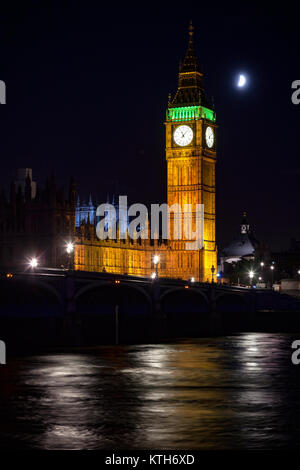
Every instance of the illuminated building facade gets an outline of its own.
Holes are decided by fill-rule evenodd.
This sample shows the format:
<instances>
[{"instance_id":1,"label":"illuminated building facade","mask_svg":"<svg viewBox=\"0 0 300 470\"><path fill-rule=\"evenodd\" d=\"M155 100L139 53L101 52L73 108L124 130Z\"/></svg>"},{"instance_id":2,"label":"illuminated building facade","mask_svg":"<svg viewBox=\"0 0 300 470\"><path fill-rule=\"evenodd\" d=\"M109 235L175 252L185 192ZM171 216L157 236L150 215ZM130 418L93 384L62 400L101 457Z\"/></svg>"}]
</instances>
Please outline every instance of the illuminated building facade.
<instances>
[{"instance_id":1,"label":"illuminated building facade","mask_svg":"<svg viewBox=\"0 0 300 470\"><path fill-rule=\"evenodd\" d=\"M165 121L166 133L167 188L169 208L177 203L184 209L184 205L189 204L189 214L186 214L192 222L192 231L196 230L196 205L204 204L204 244L202 250L187 250L185 236L177 239L174 232L174 215L171 214L171 225L170 239L163 242L159 240L120 240L97 240L95 227L91 222L83 221L76 230L74 267L79 270L101 271L142 276L150 276L153 271L153 254L160 254L159 275L164 277L188 279L193 277L200 281L216 279L217 253L215 235L215 175L216 153L216 120L214 111L205 94L203 86L203 75L199 68L193 45L193 28L192 23L189 28L189 42L186 56L180 68L179 75L178 89L173 99L169 98ZM184 211L176 222L183 228Z\"/></svg>"},{"instance_id":2,"label":"illuminated building facade","mask_svg":"<svg viewBox=\"0 0 300 470\"><path fill-rule=\"evenodd\" d=\"M17 170L17 179L11 183L9 196L7 198L4 191L0 191L0 270L10 268L19 270L28 268L29 258L36 258L39 266L56 268L67 265L68 259L66 252L66 242L74 239L76 196L76 190L74 180L70 182L68 194L64 194L63 188L58 188L54 176L48 178L45 187L37 186L32 179L32 170L27 168Z\"/></svg>"}]
</instances>

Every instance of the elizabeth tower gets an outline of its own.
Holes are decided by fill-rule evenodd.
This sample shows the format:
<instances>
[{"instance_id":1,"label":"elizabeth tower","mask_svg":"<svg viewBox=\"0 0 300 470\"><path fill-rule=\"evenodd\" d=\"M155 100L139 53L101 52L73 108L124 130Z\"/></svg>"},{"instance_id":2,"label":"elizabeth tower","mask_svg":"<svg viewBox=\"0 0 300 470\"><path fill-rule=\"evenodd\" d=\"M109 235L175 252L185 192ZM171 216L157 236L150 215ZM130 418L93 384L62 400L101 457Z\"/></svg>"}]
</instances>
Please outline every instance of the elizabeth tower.
<instances>
[{"instance_id":1,"label":"elizabeth tower","mask_svg":"<svg viewBox=\"0 0 300 470\"><path fill-rule=\"evenodd\" d=\"M177 239L172 228L172 217L171 221L171 229L170 250L168 256L169 273L174 277L191 278L202 282L215 280L217 263L217 253L215 235L215 176L216 154L216 125L215 114L212 106L207 99L203 87L203 75L199 67L194 48L193 35L193 27L190 23L189 32L189 42L186 56L180 67L179 74L178 89L173 99L169 98L166 120L166 148L168 203L169 207L178 203L182 209L181 224L183 233L184 204L189 204L191 209L189 216L195 231L196 221L196 204L202 204L204 208L204 228L203 232L204 240L203 247L199 250L187 250L186 238Z\"/></svg>"}]
</instances>

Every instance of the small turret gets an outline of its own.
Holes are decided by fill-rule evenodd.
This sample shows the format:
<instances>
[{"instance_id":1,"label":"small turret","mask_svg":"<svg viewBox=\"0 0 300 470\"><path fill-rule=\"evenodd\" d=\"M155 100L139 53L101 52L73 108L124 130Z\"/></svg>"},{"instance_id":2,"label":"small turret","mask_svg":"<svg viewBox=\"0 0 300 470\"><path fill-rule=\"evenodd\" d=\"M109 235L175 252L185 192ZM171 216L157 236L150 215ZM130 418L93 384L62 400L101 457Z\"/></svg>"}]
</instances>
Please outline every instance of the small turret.
<instances>
[{"instance_id":1,"label":"small turret","mask_svg":"<svg viewBox=\"0 0 300 470\"><path fill-rule=\"evenodd\" d=\"M242 234L246 234L250 232L250 226L247 219L247 215L246 212L243 212L243 214L241 224L241 232Z\"/></svg>"},{"instance_id":2,"label":"small turret","mask_svg":"<svg viewBox=\"0 0 300 470\"><path fill-rule=\"evenodd\" d=\"M17 189L20 185L22 192L22 193L26 200L30 200L31 199L35 199L36 193L36 182L32 180L32 169L30 168L20 168L18 169L17 170L17 178L15 182ZM25 193L26 189L26 185L31 187L30 188L30 198L29 195L29 189L27 186L27 199L26 198Z\"/></svg>"},{"instance_id":3,"label":"small turret","mask_svg":"<svg viewBox=\"0 0 300 470\"><path fill-rule=\"evenodd\" d=\"M69 187L69 201L71 205L75 207L76 203L76 186L75 181L73 177L71 177Z\"/></svg>"},{"instance_id":4,"label":"small turret","mask_svg":"<svg viewBox=\"0 0 300 470\"><path fill-rule=\"evenodd\" d=\"M10 203L13 205L15 205L16 201L16 186L14 182L12 182L10 186Z\"/></svg>"},{"instance_id":5,"label":"small turret","mask_svg":"<svg viewBox=\"0 0 300 470\"><path fill-rule=\"evenodd\" d=\"M25 189L24 193L25 201L27 202L31 201L31 195L32 197L31 190L31 181L29 175L27 175L25 182Z\"/></svg>"}]
</instances>

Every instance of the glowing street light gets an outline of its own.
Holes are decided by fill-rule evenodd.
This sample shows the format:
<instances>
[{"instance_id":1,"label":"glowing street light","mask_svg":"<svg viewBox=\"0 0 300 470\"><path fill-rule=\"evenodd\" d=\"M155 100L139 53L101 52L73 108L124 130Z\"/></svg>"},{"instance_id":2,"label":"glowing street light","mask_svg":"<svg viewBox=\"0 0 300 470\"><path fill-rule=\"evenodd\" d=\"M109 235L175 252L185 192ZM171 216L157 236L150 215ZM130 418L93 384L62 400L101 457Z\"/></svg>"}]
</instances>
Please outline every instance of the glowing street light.
<instances>
[{"instance_id":1,"label":"glowing street light","mask_svg":"<svg viewBox=\"0 0 300 470\"><path fill-rule=\"evenodd\" d=\"M250 282L251 286L252 286L254 274L255 273L251 270L249 273Z\"/></svg>"},{"instance_id":2,"label":"glowing street light","mask_svg":"<svg viewBox=\"0 0 300 470\"><path fill-rule=\"evenodd\" d=\"M158 276L157 275L154 271L151 275L151 278L154 279Z\"/></svg>"},{"instance_id":3,"label":"glowing street light","mask_svg":"<svg viewBox=\"0 0 300 470\"><path fill-rule=\"evenodd\" d=\"M264 262L261 262L260 265L262 267L264 267Z\"/></svg>"},{"instance_id":4,"label":"glowing street light","mask_svg":"<svg viewBox=\"0 0 300 470\"><path fill-rule=\"evenodd\" d=\"M37 258L33 257L35 258L32 258L29 262L29 266L33 269L37 267L38 266L38 262Z\"/></svg>"},{"instance_id":5,"label":"glowing street light","mask_svg":"<svg viewBox=\"0 0 300 470\"><path fill-rule=\"evenodd\" d=\"M192 284L193 283L195 282L195 278L193 277L192 276L190 280Z\"/></svg>"},{"instance_id":6,"label":"glowing street light","mask_svg":"<svg viewBox=\"0 0 300 470\"><path fill-rule=\"evenodd\" d=\"M72 242L68 242L66 245L66 251L68 255L68 268L70 271L71 267L72 255L74 251L74 244Z\"/></svg>"},{"instance_id":7,"label":"glowing street light","mask_svg":"<svg viewBox=\"0 0 300 470\"><path fill-rule=\"evenodd\" d=\"M300 276L300 270L299 268L298 273Z\"/></svg>"},{"instance_id":8,"label":"glowing street light","mask_svg":"<svg viewBox=\"0 0 300 470\"><path fill-rule=\"evenodd\" d=\"M68 242L70 243L67 243L66 250L68 254L71 254L74 250L74 244L72 242Z\"/></svg>"},{"instance_id":9,"label":"glowing street light","mask_svg":"<svg viewBox=\"0 0 300 470\"><path fill-rule=\"evenodd\" d=\"M271 265L270 267L272 275L272 283L271 288L273 288L274 278L274 269L275 269L274 265Z\"/></svg>"},{"instance_id":10,"label":"glowing street light","mask_svg":"<svg viewBox=\"0 0 300 470\"><path fill-rule=\"evenodd\" d=\"M155 275L156 273L155 277L158 277L158 264L160 260L159 256L158 255L154 255L153 262L155 266Z\"/></svg>"},{"instance_id":11,"label":"glowing street light","mask_svg":"<svg viewBox=\"0 0 300 470\"><path fill-rule=\"evenodd\" d=\"M154 264L157 265L159 262L159 256L157 255L155 255L153 259Z\"/></svg>"}]
</instances>

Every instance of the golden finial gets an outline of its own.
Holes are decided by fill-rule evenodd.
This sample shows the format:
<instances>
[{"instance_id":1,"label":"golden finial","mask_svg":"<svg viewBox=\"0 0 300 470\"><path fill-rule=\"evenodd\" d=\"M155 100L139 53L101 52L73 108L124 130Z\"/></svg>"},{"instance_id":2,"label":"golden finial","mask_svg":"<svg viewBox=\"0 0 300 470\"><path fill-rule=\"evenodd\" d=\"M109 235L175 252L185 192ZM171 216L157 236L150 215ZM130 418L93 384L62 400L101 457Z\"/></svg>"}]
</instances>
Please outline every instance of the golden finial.
<instances>
[{"instance_id":1,"label":"golden finial","mask_svg":"<svg viewBox=\"0 0 300 470\"><path fill-rule=\"evenodd\" d=\"M168 106L170 106L171 102L171 93L169 93L168 98Z\"/></svg>"},{"instance_id":2,"label":"golden finial","mask_svg":"<svg viewBox=\"0 0 300 470\"><path fill-rule=\"evenodd\" d=\"M193 23L192 25L192 20L190 20L189 29L189 34L190 38L192 38L194 30Z\"/></svg>"}]
</instances>

